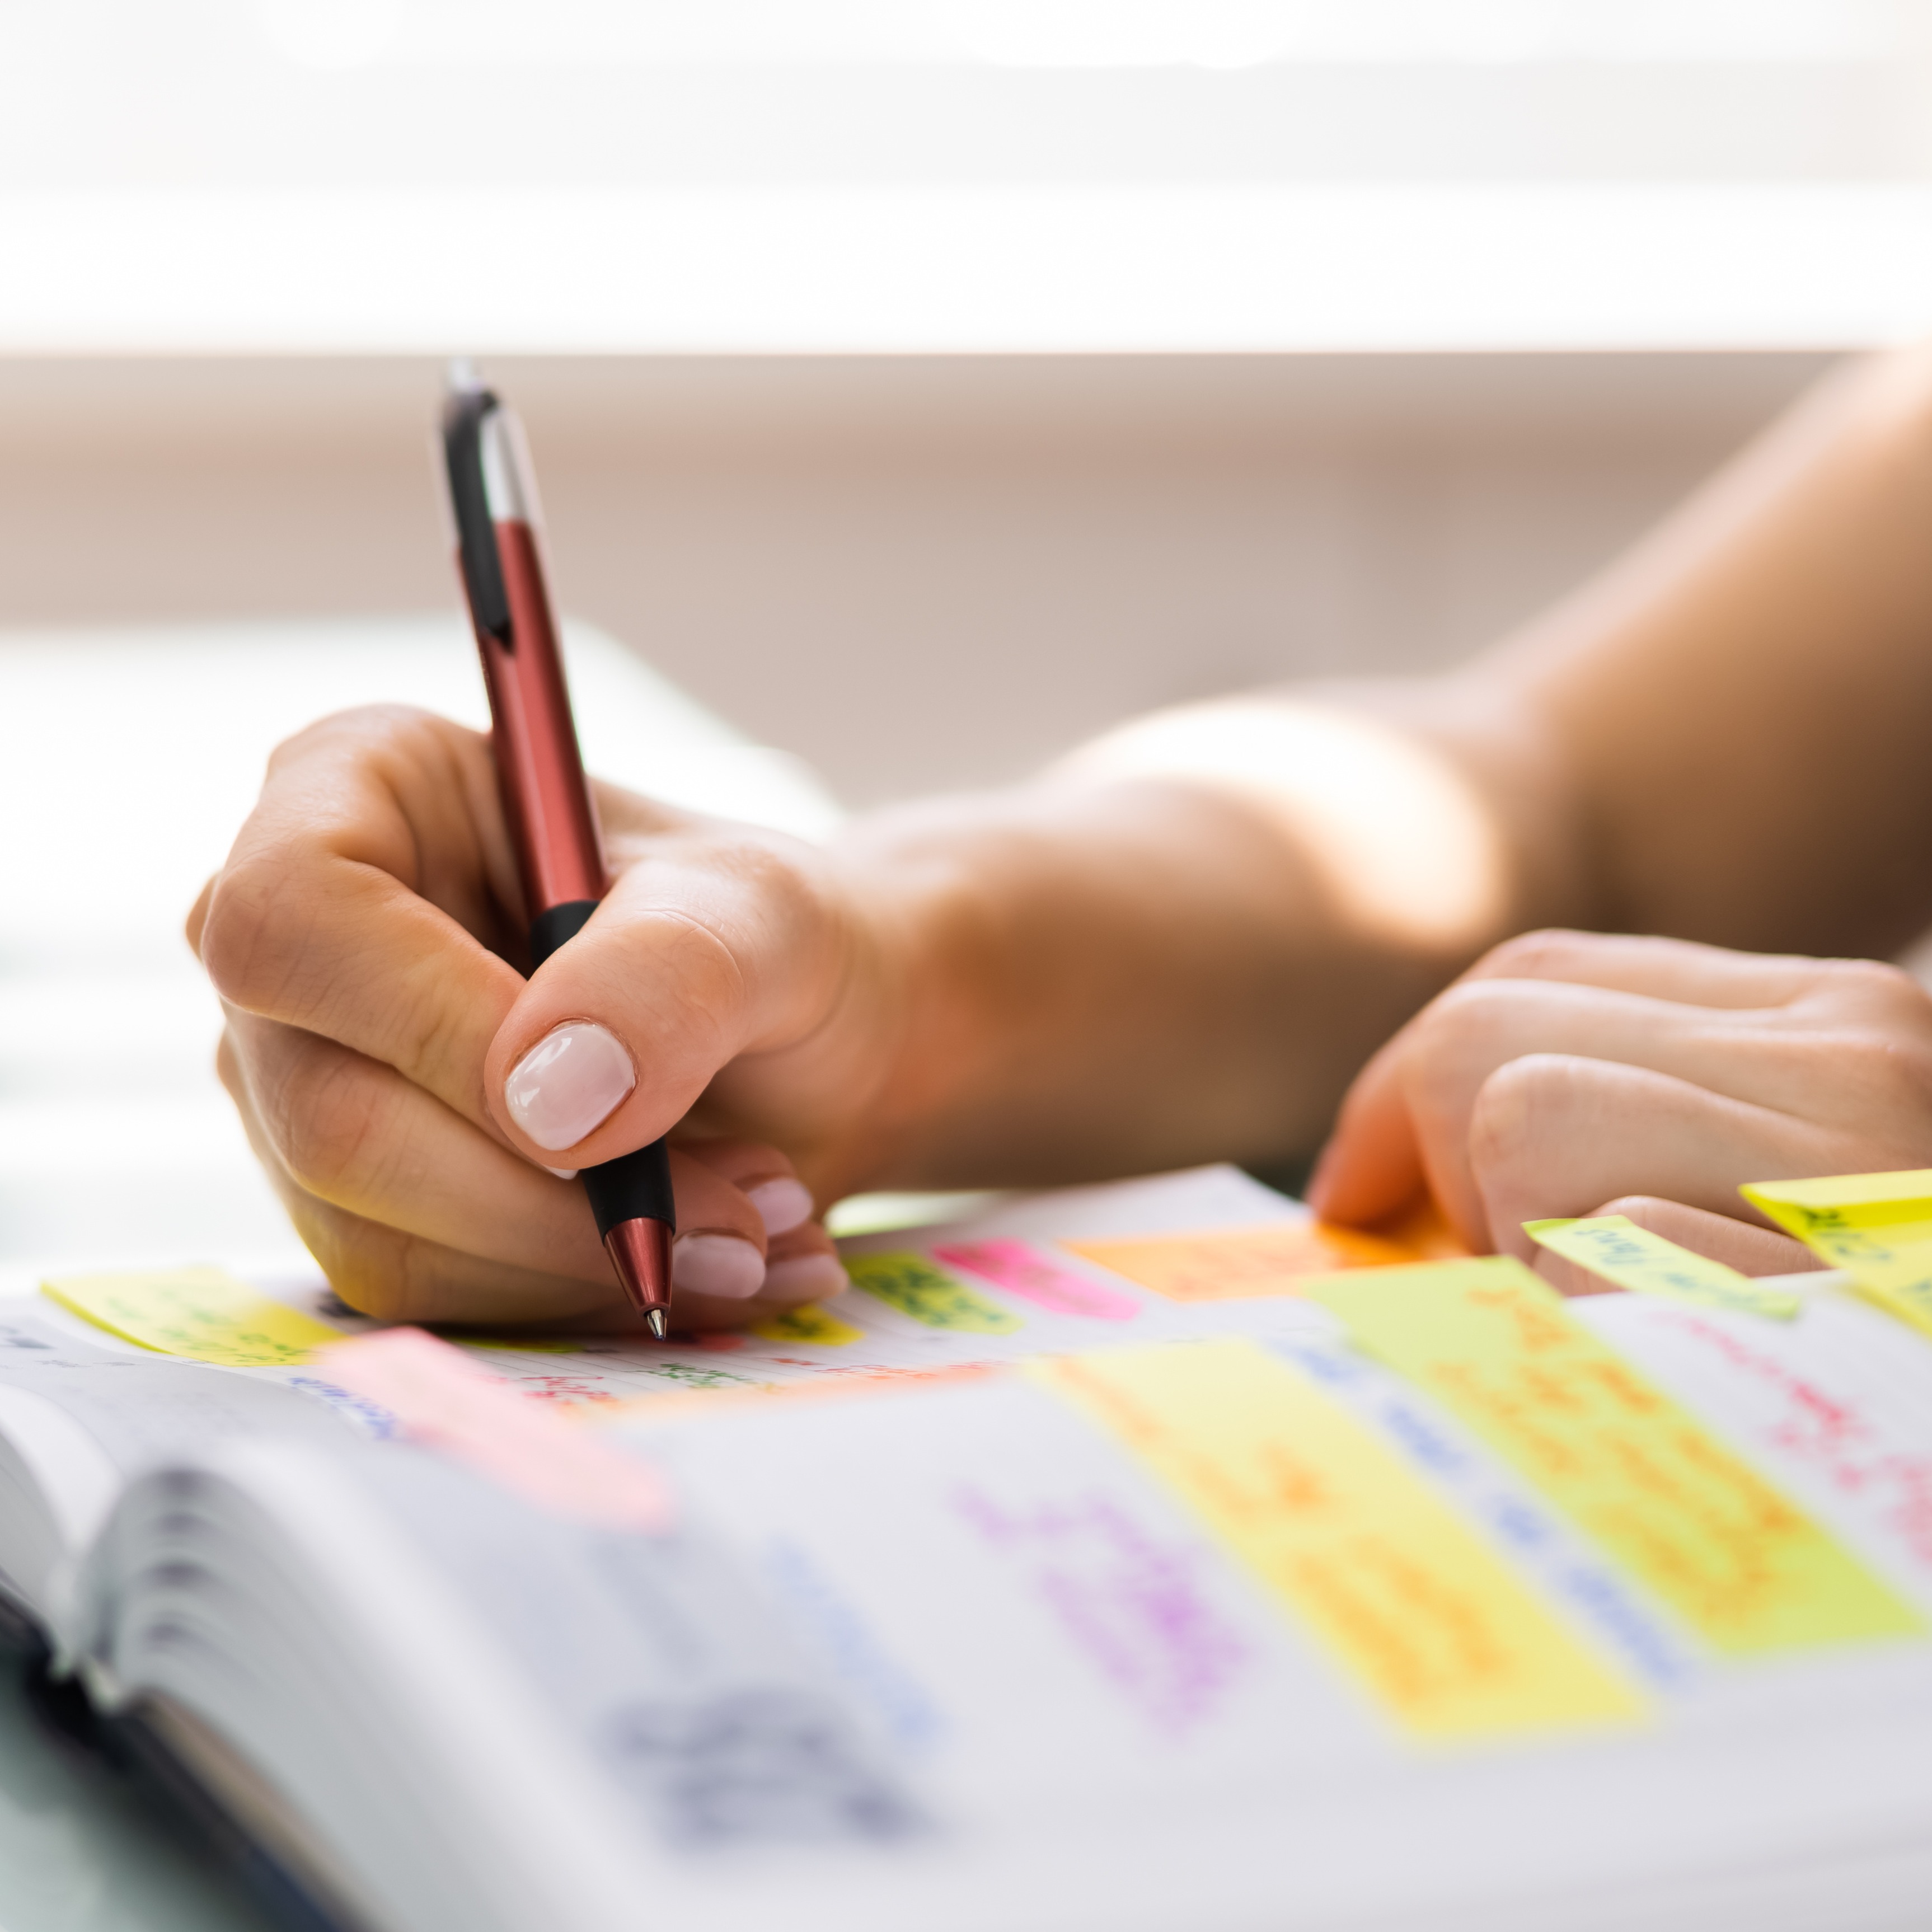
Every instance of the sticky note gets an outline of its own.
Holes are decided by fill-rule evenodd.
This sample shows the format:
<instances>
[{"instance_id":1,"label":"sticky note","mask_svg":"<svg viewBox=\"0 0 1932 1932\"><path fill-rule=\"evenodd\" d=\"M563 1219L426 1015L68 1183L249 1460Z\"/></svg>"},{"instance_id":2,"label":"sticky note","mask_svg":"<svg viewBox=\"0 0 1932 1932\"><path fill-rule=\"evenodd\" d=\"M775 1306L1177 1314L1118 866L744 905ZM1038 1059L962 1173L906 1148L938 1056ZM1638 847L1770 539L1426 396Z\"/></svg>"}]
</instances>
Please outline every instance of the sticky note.
<instances>
[{"instance_id":1,"label":"sticky note","mask_svg":"<svg viewBox=\"0 0 1932 1932\"><path fill-rule=\"evenodd\" d=\"M1932 1336L1932 1170L1748 1184L1741 1190L1744 1197L1831 1265L1849 1273L1860 1294L1922 1332Z\"/></svg>"},{"instance_id":2,"label":"sticky note","mask_svg":"<svg viewBox=\"0 0 1932 1932\"><path fill-rule=\"evenodd\" d=\"M42 1292L75 1315L122 1339L158 1352L231 1366L273 1366L302 1362L313 1349L341 1340L340 1332L249 1287L218 1268L192 1266L166 1270L71 1276L44 1281Z\"/></svg>"},{"instance_id":3,"label":"sticky note","mask_svg":"<svg viewBox=\"0 0 1932 1932\"><path fill-rule=\"evenodd\" d=\"M660 1478L649 1466L577 1426L480 1366L472 1357L415 1328L404 1327L346 1340L334 1336L322 1365L335 1382L390 1412L408 1433L459 1457L514 1492L558 1514L614 1528L651 1529L667 1526L670 1514L668 1494Z\"/></svg>"},{"instance_id":4,"label":"sticky note","mask_svg":"<svg viewBox=\"0 0 1932 1932\"><path fill-rule=\"evenodd\" d=\"M841 1320L816 1304L790 1308L754 1325L750 1332L766 1340L783 1343L802 1343L834 1347L846 1346L863 1340L863 1330Z\"/></svg>"},{"instance_id":5,"label":"sticky note","mask_svg":"<svg viewBox=\"0 0 1932 1932\"><path fill-rule=\"evenodd\" d=\"M944 1264L974 1273L1009 1292L1054 1314L1109 1321L1129 1320L1138 1315L1141 1304L1131 1296L1073 1273L1025 1243L1010 1238L936 1245L933 1253Z\"/></svg>"},{"instance_id":6,"label":"sticky note","mask_svg":"<svg viewBox=\"0 0 1932 1932\"><path fill-rule=\"evenodd\" d=\"M914 1252L890 1252L844 1258L847 1272L854 1285L926 1325L944 1330L987 1334L1014 1333L1024 1325L1021 1318L988 1299L922 1256Z\"/></svg>"},{"instance_id":7,"label":"sticky note","mask_svg":"<svg viewBox=\"0 0 1932 1932\"><path fill-rule=\"evenodd\" d=\"M1294 1294L1306 1277L1344 1268L1392 1265L1414 1259L1410 1251L1380 1238L1310 1220L1179 1235L1075 1240L1060 1243L1068 1250L1172 1300L1188 1303Z\"/></svg>"},{"instance_id":8,"label":"sticky note","mask_svg":"<svg viewBox=\"0 0 1932 1932\"><path fill-rule=\"evenodd\" d=\"M1566 1311L1562 1297L1517 1261L1492 1258L1327 1278L1308 1291L1342 1318L1358 1343L1438 1400L1529 1480L1626 1574L1664 1601L1720 1654L1739 1657L1918 1632L1922 1619L1832 1538Z\"/></svg>"},{"instance_id":9,"label":"sticky note","mask_svg":"<svg viewBox=\"0 0 1932 1932\"><path fill-rule=\"evenodd\" d=\"M1626 1290L1705 1308L1783 1320L1792 1319L1802 1306L1802 1297L1791 1292L1768 1289L1725 1264L1690 1252L1619 1215L1578 1219L1548 1220L1524 1223L1525 1230L1542 1246Z\"/></svg>"},{"instance_id":10,"label":"sticky note","mask_svg":"<svg viewBox=\"0 0 1932 1932\"><path fill-rule=\"evenodd\" d=\"M1180 1500L1403 1729L1420 1738L1448 1742L1637 1718L1646 1708L1642 1694L1586 1646L1415 1470L1302 1372L1244 1340L1228 1340L1193 1346L1031 1362L1024 1372L1114 1436Z\"/></svg>"}]
</instances>

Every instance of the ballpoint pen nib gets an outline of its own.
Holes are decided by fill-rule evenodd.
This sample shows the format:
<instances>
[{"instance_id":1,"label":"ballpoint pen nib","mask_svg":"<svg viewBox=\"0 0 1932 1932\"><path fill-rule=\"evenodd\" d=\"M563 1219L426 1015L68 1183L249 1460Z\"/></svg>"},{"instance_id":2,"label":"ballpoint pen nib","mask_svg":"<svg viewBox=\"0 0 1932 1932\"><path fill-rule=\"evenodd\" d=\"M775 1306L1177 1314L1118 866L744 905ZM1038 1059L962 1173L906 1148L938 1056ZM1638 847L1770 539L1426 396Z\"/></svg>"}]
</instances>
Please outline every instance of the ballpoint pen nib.
<instances>
[{"instance_id":1,"label":"ballpoint pen nib","mask_svg":"<svg viewBox=\"0 0 1932 1932\"><path fill-rule=\"evenodd\" d=\"M647 1324L654 1339L661 1342L668 1338L668 1323L666 1311L661 1307L653 1307L648 1311L646 1316Z\"/></svg>"}]
</instances>

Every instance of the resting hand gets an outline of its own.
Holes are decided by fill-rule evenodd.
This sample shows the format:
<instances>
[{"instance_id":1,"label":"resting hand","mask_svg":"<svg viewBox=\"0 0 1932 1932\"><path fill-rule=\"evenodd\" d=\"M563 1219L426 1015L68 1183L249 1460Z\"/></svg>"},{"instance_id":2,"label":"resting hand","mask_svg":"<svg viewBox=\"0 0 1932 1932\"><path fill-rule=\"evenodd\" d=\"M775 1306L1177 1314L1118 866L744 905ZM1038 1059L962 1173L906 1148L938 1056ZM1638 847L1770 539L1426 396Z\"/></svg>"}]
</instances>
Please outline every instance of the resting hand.
<instances>
[{"instance_id":1,"label":"resting hand","mask_svg":"<svg viewBox=\"0 0 1932 1932\"><path fill-rule=\"evenodd\" d=\"M607 788L598 794L615 884L585 932L527 982L518 970L526 921L486 739L421 712L373 710L325 720L277 752L258 806L189 918L188 933L226 1008L219 1070L272 1180L338 1292L356 1307L394 1318L484 1322L626 1318L580 1186L547 1172L593 1165L678 1129L671 1163L680 1228L673 1265L680 1326L734 1324L836 1292L844 1282L805 1181L772 1141L809 1154L821 1180L836 1168L839 1126L859 1118L887 1003L877 995L878 958L824 855L778 835L691 818Z\"/></svg>"},{"instance_id":2,"label":"resting hand","mask_svg":"<svg viewBox=\"0 0 1932 1932\"><path fill-rule=\"evenodd\" d=\"M1742 1183L1932 1166L1932 998L1901 970L1874 962L1756 956L1671 940L1552 932L1530 934L1498 946L1419 1014L1376 1055L1353 1084L1309 1191L1311 1204L1330 1219L1364 1226L1398 1213L1427 1190L1474 1249L1532 1256L1524 1220L1603 1213L1624 1213L1669 1238L1757 1276L1814 1266L1806 1250L1764 1225L1736 1192Z\"/></svg>"}]
</instances>

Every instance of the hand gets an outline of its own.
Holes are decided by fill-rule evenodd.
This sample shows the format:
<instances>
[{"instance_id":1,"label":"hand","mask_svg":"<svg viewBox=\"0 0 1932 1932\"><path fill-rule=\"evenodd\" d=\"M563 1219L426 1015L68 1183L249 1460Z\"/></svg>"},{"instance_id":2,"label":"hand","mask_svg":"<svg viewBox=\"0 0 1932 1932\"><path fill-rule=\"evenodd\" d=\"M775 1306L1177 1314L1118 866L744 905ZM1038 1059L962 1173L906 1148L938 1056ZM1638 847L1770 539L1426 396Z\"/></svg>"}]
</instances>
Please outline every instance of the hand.
<instances>
[{"instance_id":1,"label":"hand","mask_svg":"<svg viewBox=\"0 0 1932 1932\"><path fill-rule=\"evenodd\" d=\"M1539 1256L1520 1224L1536 1218L1621 1213L1684 1246L1758 1276L1816 1266L1807 1250L1766 1225L1736 1192L1747 1181L1916 1168L1932 1164L1932 998L1903 971L1874 962L1756 956L1671 940L1546 931L1498 946L1397 1034L1355 1080L1309 1190L1310 1203L1329 1219L1364 1226L1397 1213L1427 1190L1475 1250Z\"/></svg>"},{"instance_id":2,"label":"hand","mask_svg":"<svg viewBox=\"0 0 1932 1932\"><path fill-rule=\"evenodd\" d=\"M388 709L348 713L308 729L275 753L260 802L189 917L188 932L226 1008L218 1067L272 1181L338 1292L358 1310L391 1318L477 1322L627 1317L580 1186L555 1174L601 1162L674 1130L675 1318L680 1327L739 1324L844 1286L830 1238L814 1220L812 1187L836 1174L840 1130L862 1118L874 1044L888 1015L880 956L824 854L776 834L691 818L607 788L598 794L616 884L586 929L529 982L519 973L526 921L486 739L425 714ZM803 1177L774 1142L803 1149L816 1166Z\"/></svg>"}]
</instances>

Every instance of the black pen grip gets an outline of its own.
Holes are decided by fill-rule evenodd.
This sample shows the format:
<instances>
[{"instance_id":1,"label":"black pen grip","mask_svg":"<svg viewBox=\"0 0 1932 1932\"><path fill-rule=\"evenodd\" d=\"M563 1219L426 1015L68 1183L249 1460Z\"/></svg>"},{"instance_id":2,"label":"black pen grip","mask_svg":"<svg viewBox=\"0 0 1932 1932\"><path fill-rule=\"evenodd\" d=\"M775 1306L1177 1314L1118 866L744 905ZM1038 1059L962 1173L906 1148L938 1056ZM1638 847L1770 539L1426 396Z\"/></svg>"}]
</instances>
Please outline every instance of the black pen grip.
<instances>
[{"instance_id":1,"label":"black pen grip","mask_svg":"<svg viewBox=\"0 0 1932 1932\"><path fill-rule=\"evenodd\" d=\"M646 1217L675 1228L675 1208L665 1140L661 1140L580 1173L602 1238L624 1222ZM581 930L596 909L595 900L579 900L554 905L540 914L530 928L529 941L533 971Z\"/></svg>"}]
</instances>

